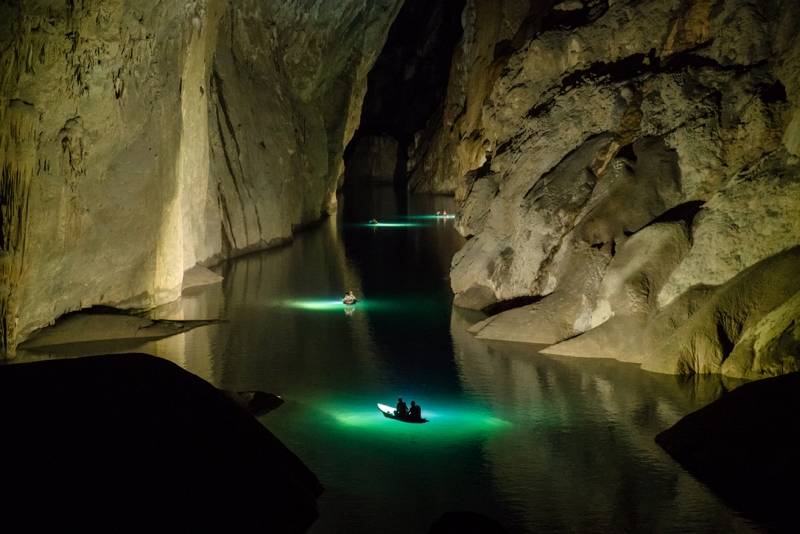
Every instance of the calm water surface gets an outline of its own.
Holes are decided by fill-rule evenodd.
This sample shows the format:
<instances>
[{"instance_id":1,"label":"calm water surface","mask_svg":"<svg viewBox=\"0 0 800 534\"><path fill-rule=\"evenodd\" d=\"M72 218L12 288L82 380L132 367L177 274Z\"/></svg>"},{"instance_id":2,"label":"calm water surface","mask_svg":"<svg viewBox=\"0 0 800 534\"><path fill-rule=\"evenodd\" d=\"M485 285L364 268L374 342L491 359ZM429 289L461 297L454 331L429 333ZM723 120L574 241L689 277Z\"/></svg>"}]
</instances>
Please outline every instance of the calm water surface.
<instances>
[{"instance_id":1,"label":"calm water surface","mask_svg":"<svg viewBox=\"0 0 800 534\"><path fill-rule=\"evenodd\" d=\"M136 348L173 360L220 387L235 390L264 390L283 396L285 405L259 419L310 467L327 489L319 500L320 514L311 533L424 533L445 510L470 510L489 515L512 532L757 532L672 461L653 441L655 434L722 394L718 380L687 380L643 372L635 364L553 357L539 354L536 346L476 340L464 329L483 316L453 308L448 276L451 257L463 244L450 219L424 217L439 210L456 211L452 198L426 197L397 201L391 189L349 192L341 201L339 215L299 235L291 246L230 261L216 269L226 277L222 284L190 290L180 302L156 311L156 316L167 318L222 318L228 321ZM410 425L383 418L375 403L394 404L398 396L419 402L430 424ZM363 299L349 314L341 303L341 295L350 288ZM383 225L364 224L375 217Z\"/></svg>"}]
</instances>

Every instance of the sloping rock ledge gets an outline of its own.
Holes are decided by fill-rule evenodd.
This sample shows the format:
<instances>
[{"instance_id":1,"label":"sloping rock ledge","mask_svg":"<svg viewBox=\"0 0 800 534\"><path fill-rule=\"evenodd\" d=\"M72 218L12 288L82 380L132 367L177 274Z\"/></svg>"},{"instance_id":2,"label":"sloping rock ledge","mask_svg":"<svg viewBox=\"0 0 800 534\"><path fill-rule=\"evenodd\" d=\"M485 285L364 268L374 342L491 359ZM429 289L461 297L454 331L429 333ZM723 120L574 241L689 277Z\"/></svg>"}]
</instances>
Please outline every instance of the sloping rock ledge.
<instances>
[{"instance_id":1,"label":"sloping rock ledge","mask_svg":"<svg viewBox=\"0 0 800 534\"><path fill-rule=\"evenodd\" d=\"M686 416L673 426L656 436L655 441L680 464L734 507L746 515L780 531L797 532L800 527L800 509L796 506L800 499L800 456L796 453L800 440L800 371L789 374L745 384L703 408Z\"/></svg>"},{"instance_id":2,"label":"sloping rock ledge","mask_svg":"<svg viewBox=\"0 0 800 534\"><path fill-rule=\"evenodd\" d=\"M37 330L18 348L28 350L62 345L100 341L111 341L132 340L143 341L160 339L189 331L197 327L222 322L216 319L204 320L177 320L151 319L128 314L121 311L105 313L94 313L90 311L79 311L61 317L54 325Z\"/></svg>"},{"instance_id":3,"label":"sloping rock ledge","mask_svg":"<svg viewBox=\"0 0 800 534\"><path fill-rule=\"evenodd\" d=\"M324 490L314 474L268 430L220 390L174 364L149 355L131 353L0 366L0 425L5 439L0 440L0 457L4 458L0 532L304 532L318 516L316 499Z\"/></svg>"}]
</instances>

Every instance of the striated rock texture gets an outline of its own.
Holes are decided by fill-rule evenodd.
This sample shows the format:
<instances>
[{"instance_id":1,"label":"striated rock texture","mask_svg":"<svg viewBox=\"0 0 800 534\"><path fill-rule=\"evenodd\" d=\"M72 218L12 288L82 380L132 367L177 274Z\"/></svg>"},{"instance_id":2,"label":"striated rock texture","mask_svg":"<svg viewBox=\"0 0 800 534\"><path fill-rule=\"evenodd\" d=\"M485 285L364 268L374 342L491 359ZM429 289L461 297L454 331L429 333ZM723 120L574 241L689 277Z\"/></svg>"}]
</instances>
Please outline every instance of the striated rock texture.
<instances>
[{"instance_id":1,"label":"striated rock texture","mask_svg":"<svg viewBox=\"0 0 800 534\"><path fill-rule=\"evenodd\" d=\"M556 344L549 352L579 356L613 357L645 364L648 369L669 373L719 373L754 378L798 370L797 276L800 260L794 247L800 245L800 4L794 1L712 0L531 2L500 0L493 2L469 1L463 13L464 36L453 64L443 117L420 134L409 159L428 175L410 177L417 190L454 193L462 202L456 224L469 241L453 260L451 280L457 306L480 309L510 301L529 304L495 315L472 328L479 337Z\"/></svg>"},{"instance_id":2,"label":"striated rock texture","mask_svg":"<svg viewBox=\"0 0 800 534\"><path fill-rule=\"evenodd\" d=\"M401 4L399 0L331 2L304 1L195 0L177 3L152 0L61 2L25 0L0 4L0 181L2 216L0 251L0 349L12 350L27 334L64 313L98 304L128 308L149 308L179 297L185 270L290 240L294 228L320 218L335 207L334 193L342 173L342 154L356 127L370 69Z\"/></svg>"}]
</instances>

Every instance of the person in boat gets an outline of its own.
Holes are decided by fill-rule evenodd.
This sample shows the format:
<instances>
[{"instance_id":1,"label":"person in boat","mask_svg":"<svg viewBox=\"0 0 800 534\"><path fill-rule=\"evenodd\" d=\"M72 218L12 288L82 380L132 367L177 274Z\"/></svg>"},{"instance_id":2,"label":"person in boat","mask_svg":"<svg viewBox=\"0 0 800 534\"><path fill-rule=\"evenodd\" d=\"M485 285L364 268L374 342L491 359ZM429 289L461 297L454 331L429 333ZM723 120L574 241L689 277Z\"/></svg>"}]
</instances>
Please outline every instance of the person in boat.
<instances>
[{"instance_id":1,"label":"person in boat","mask_svg":"<svg viewBox=\"0 0 800 534\"><path fill-rule=\"evenodd\" d=\"M396 406L395 415L400 418L406 418L408 415L408 407L401 397L398 397L398 401Z\"/></svg>"},{"instance_id":2,"label":"person in boat","mask_svg":"<svg viewBox=\"0 0 800 534\"><path fill-rule=\"evenodd\" d=\"M350 291L345 294L343 298L343 302L346 304L354 304L358 301L354 294L353 291Z\"/></svg>"},{"instance_id":3,"label":"person in boat","mask_svg":"<svg viewBox=\"0 0 800 534\"><path fill-rule=\"evenodd\" d=\"M414 421L421 421L421 407L412 400L409 410L408 419Z\"/></svg>"},{"instance_id":4,"label":"person in boat","mask_svg":"<svg viewBox=\"0 0 800 534\"><path fill-rule=\"evenodd\" d=\"M376 225L378 224L378 221L377 220L373 218L373 219L369 221L369 224Z\"/></svg>"}]
</instances>

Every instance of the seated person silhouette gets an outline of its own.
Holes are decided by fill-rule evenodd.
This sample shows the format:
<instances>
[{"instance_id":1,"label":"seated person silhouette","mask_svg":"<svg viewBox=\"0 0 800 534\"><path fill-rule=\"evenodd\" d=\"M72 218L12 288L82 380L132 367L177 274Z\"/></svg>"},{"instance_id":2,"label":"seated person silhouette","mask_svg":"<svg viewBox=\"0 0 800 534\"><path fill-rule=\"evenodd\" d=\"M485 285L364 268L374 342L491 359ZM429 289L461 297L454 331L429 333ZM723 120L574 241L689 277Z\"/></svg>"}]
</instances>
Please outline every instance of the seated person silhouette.
<instances>
[{"instance_id":1,"label":"seated person silhouette","mask_svg":"<svg viewBox=\"0 0 800 534\"><path fill-rule=\"evenodd\" d=\"M408 415L408 408L406 403L401 399L403 398L398 398L398 401L395 412L395 415L400 418L406 418Z\"/></svg>"},{"instance_id":2,"label":"seated person silhouette","mask_svg":"<svg viewBox=\"0 0 800 534\"><path fill-rule=\"evenodd\" d=\"M421 407L412 400L411 405L409 410L408 419L414 421L421 421Z\"/></svg>"}]
</instances>

